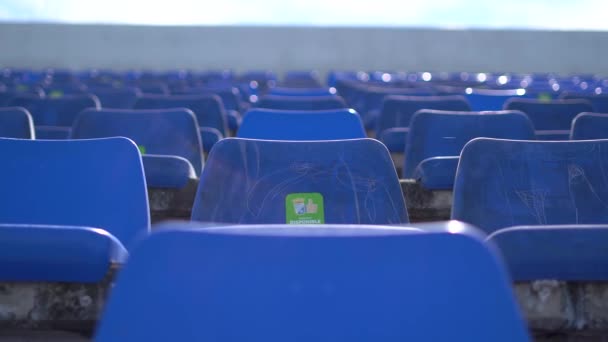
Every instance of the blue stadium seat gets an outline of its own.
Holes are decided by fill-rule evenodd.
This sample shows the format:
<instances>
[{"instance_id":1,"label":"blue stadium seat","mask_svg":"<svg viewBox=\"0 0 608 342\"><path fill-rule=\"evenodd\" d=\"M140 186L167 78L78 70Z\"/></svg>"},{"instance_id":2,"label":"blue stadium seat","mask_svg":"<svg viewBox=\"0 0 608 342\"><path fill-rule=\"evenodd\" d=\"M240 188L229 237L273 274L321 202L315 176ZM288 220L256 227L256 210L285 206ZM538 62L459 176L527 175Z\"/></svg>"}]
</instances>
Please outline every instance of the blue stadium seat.
<instances>
[{"instance_id":1,"label":"blue stadium seat","mask_svg":"<svg viewBox=\"0 0 608 342\"><path fill-rule=\"evenodd\" d=\"M582 93L564 92L560 95L560 99L570 99L568 100L577 99L582 99L586 100L590 102L593 108L593 112L600 113L608 113L608 94L590 94Z\"/></svg>"},{"instance_id":2,"label":"blue stadium seat","mask_svg":"<svg viewBox=\"0 0 608 342\"><path fill-rule=\"evenodd\" d=\"M434 90L427 88L405 88L391 87L369 86L364 86L359 90L355 92L359 93L353 95L352 103L350 103L362 116L366 129L372 130L376 128L378 118L380 115L385 98L391 95L414 96L428 96L437 95Z\"/></svg>"},{"instance_id":3,"label":"blue stadium seat","mask_svg":"<svg viewBox=\"0 0 608 342\"><path fill-rule=\"evenodd\" d=\"M285 223L295 221L289 218L294 200L301 198L313 200L311 204L318 205L318 215L324 216L324 220L315 219L329 223L366 224L395 224L408 222L408 217L396 172L388 151L381 143L372 139L363 139L324 141L276 141L229 138L218 143L210 153L201 177L192 213L192 220L207 222L221 222L251 224L258 223Z\"/></svg>"},{"instance_id":4,"label":"blue stadium seat","mask_svg":"<svg viewBox=\"0 0 608 342\"><path fill-rule=\"evenodd\" d=\"M88 92L96 96L100 102L101 108L106 109L131 109L135 103L138 97L142 95L141 91L137 88L118 88L107 87L103 88L89 88Z\"/></svg>"},{"instance_id":5,"label":"blue stadium seat","mask_svg":"<svg viewBox=\"0 0 608 342\"><path fill-rule=\"evenodd\" d=\"M123 261L125 256L124 247L131 248L136 240L148 233L150 224L147 193L140 156L134 143L124 137L75 141L65 140L58 141L46 140L0 139L0 155L4 160L0 169L0 204L0 223L5 224L0 230L0 262L8 262L0 266L2 276L17 281L98 281L106 275L108 263ZM23 269L14 263L22 263Z\"/></svg>"},{"instance_id":6,"label":"blue stadium seat","mask_svg":"<svg viewBox=\"0 0 608 342\"><path fill-rule=\"evenodd\" d=\"M458 111L469 111L470 108L465 98L457 95L451 96L406 96L392 95L385 98L377 123L376 134L377 139L383 142L391 152L404 153L410 121L412 117L418 110L427 109Z\"/></svg>"},{"instance_id":7,"label":"blue stadium seat","mask_svg":"<svg viewBox=\"0 0 608 342\"><path fill-rule=\"evenodd\" d=\"M241 117L240 113L243 111L244 107L242 96L240 90L232 85L226 86L216 86L194 87L190 87L173 92L174 95L216 95L220 97L227 115L228 127L231 131L236 131L240 125Z\"/></svg>"},{"instance_id":8,"label":"blue stadium seat","mask_svg":"<svg viewBox=\"0 0 608 342\"><path fill-rule=\"evenodd\" d=\"M419 110L411 119L405 153L403 172L403 178L411 178L420 179L424 187L428 189L452 189L456 172L457 161L462 149L470 140L480 137L525 140L535 140L533 125L526 115L517 111L477 112L462 112L427 110Z\"/></svg>"},{"instance_id":9,"label":"blue stadium seat","mask_svg":"<svg viewBox=\"0 0 608 342\"><path fill-rule=\"evenodd\" d=\"M472 224L490 233L498 229L519 225L594 224L608 223L608 187L603 170L608 169L608 140L578 141L522 141L479 138L473 140L466 145L462 152L456 176L453 197L452 218Z\"/></svg>"},{"instance_id":10,"label":"blue stadium seat","mask_svg":"<svg viewBox=\"0 0 608 342\"><path fill-rule=\"evenodd\" d=\"M279 96L328 96L337 94L335 88L293 88L275 87L269 89L269 94Z\"/></svg>"},{"instance_id":11,"label":"blue stadium seat","mask_svg":"<svg viewBox=\"0 0 608 342\"><path fill-rule=\"evenodd\" d=\"M161 226L133 252L112 293L97 332L95 341L281 341L300 342L321 341L382 342L413 341L529 341L527 329L517 306L505 268L493 249L459 222L437 223L434 232L422 232L415 229L380 226L309 226L298 229L291 226L239 226L211 228L197 224L168 223Z\"/></svg>"},{"instance_id":12,"label":"blue stadium seat","mask_svg":"<svg viewBox=\"0 0 608 342\"><path fill-rule=\"evenodd\" d=\"M572 125L570 137L571 140L581 140L604 139L608 139L608 114L588 113L581 113L576 116L572 122Z\"/></svg>"},{"instance_id":13,"label":"blue stadium seat","mask_svg":"<svg viewBox=\"0 0 608 342\"><path fill-rule=\"evenodd\" d=\"M608 225L597 226L591 225L571 225L561 226L529 226L508 228L497 231L487 239L498 246L514 281L529 281L543 279L553 279L563 281L608 281Z\"/></svg>"},{"instance_id":14,"label":"blue stadium seat","mask_svg":"<svg viewBox=\"0 0 608 342\"><path fill-rule=\"evenodd\" d=\"M522 89L490 89L468 88L465 96L469 103L473 111L498 111L502 110L506 101L512 98L519 98L526 97L526 90Z\"/></svg>"},{"instance_id":15,"label":"blue stadium seat","mask_svg":"<svg viewBox=\"0 0 608 342\"><path fill-rule=\"evenodd\" d=\"M283 110L324 110L343 109L348 107L345 102L341 97L333 95L327 96L297 96L299 97L289 96L268 95L261 98L255 105L255 107L260 108Z\"/></svg>"},{"instance_id":16,"label":"blue stadium seat","mask_svg":"<svg viewBox=\"0 0 608 342\"><path fill-rule=\"evenodd\" d=\"M71 282L88 283L101 281L107 274L110 267L117 264L122 264L127 260L128 252L119 240L104 230L96 228L67 226L28 225L16 224L0 224L0 281L17 282L45 281L50 282Z\"/></svg>"},{"instance_id":17,"label":"blue stadium seat","mask_svg":"<svg viewBox=\"0 0 608 342\"><path fill-rule=\"evenodd\" d=\"M137 144L141 153L148 187L173 188L181 188L191 179L196 178L203 169L203 151L196 119L192 111L185 109L151 110L135 110L103 109L101 110L85 110L78 116L72 129L71 139L86 139L121 136L131 139ZM182 172L187 170L192 172Z\"/></svg>"},{"instance_id":18,"label":"blue stadium seat","mask_svg":"<svg viewBox=\"0 0 608 342\"><path fill-rule=\"evenodd\" d=\"M553 100L517 99L510 99L505 104L505 110L519 110L525 113L531 120L535 127L537 139L541 140L568 140L572 121L580 112L593 112L592 104L586 100Z\"/></svg>"},{"instance_id":19,"label":"blue stadium seat","mask_svg":"<svg viewBox=\"0 0 608 342\"><path fill-rule=\"evenodd\" d=\"M285 76L281 84L286 87L310 88L321 87L321 83L320 78L318 72L314 71L288 71Z\"/></svg>"},{"instance_id":20,"label":"blue stadium seat","mask_svg":"<svg viewBox=\"0 0 608 342\"><path fill-rule=\"evenodd\" d=\"M0 108L0 137L8 138L31 139L35 139L35 134L33 120L30 114L26 109L19 107L7 107L5 108Z\"/></svg>"},{"instance_id":21,"label":"blue stadium seat","mask_svg":"<svg viewBox=\"0 0 608 342\"><path fill-rule=\"evenodd\" d=\"M85 109L90 108L100 109L100 105L99 101L94 95L86 95L67 95L57 98L39 98L36 96L22 96L14 98L10 101L10 106L18 106L26 108L31 114L33 118L36 132L37 139L67 139L74 121L78 114Z\"/></svg>"},{"instance_id":22,"label":"blue stadium seat","mask_svg":"<svg viewBox=\"0 0 608 342\"><path fill-rule=\"evenodd\" d=\"M218 141L227 136L227 120L226 115L221 98L216 95L145 95L138 98L133 109L162 109L185 108L192 110L196 116L200 128L201 138L205 151L210 151L214 144Z\"/></svg>"},{"instance_id":23,"label":"blue stadium seat","mask_svg":"<svg viewBox=\"0 0 608 342\"><path fill-rule=\"evenodd\" d=\"M253 139L282 140L331 140L365 138L366 134L359 116L354 110L348 109L313 111L291 111L263 109L258 108L247 111L241 126L237 133L237 137Z\"/></svg>"}]
</instances>

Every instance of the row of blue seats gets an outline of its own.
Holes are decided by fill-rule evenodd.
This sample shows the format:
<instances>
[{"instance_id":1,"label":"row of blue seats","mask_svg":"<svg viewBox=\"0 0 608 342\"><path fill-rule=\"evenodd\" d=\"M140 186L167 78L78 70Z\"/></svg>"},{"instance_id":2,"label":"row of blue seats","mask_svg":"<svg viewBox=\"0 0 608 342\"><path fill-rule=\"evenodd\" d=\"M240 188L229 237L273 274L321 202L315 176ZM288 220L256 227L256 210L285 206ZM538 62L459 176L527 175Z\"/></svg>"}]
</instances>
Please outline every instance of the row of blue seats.
<instances>
[{"instance_id":1,"label":"row of blue seats","mask_svg":"<svg viewBox=\"0 0 608 342\"><path fill-rule=\"evenodd\" d=\"M385 308L393 316L412 306L394 304L395 297L427 309L429 324L455 324L464 338L523 338L525 331L508 286L508 278L492 246L497 243L512 279L607 280L603 267L607 228L580 225L605 223L605 195L602 148L608 141L541 142L477 139L465 146L457 176L452 217L476 225L492 236L485 238L458 222L431 227L407 225L407 212L387 150L372 139L312 142L278 142L231 138L221 141L213 150L201 179L192 219L212 224L188 226L168 224L147 239L150 226L142 164L136 145L124 138L65 141L37 141L0 139L0 155L7 156L0 178L4 206L0 213L3 247L0 251L1 276L8 281L47 281L96 282L104 277L110 265L121 264L133 253L119 279L99 331L99 340L127 338L166 338L170 333L198 337L228 334L222 327L240 323L253 329L255 336L305 338L292 325L311 315L309 310L296 310L279 330L254 330L261 323L251 319L248 307L258 312L260 321L283 316L288 307L304 308L302 300L332 315L319 317L318 325L334 318L339 307L357 317L361 312L343 305L357 295L360 309ZM379 224L406 225L411 229L380 227L269 227L263 225L287 223L290 216L305 217L313 213L326 224ZM482 329L470 329L447 313L466 307L473 311L467 317L490 316ZM158 301L155 306L174 313L149 329L154 312L133 315L143 302ZM428 329L416 329L400 320L395 326L383 326L377 333L392 332L400 336L417 336ZM350 329L333 330L322 324L312 336L331 336ZM179 328L201 320L213 322L208 329L192 330ZM216 314L226 303L227 295L234 304L228 316ZM263 224L258 227L213 228L218 224ZM328 258L324 252L336 254L337 249L344 258ZM372 293L384 293L392 305ZM578 225L570 227L545 227L552 224ZM506 322L516 322L497 334ZM298 204L305 204L305 212L298 212ZM316 202L296 201L307 196ZM407 262L402 260L426 260L422 263ZM240 307L244 316L233 314ZM491 308L493 315L481 315ZM192 273L193 259L198 272ZM131 323L131 329L118 328ZM539 226L507 228L520 225Z\"/></svg>"},{"instance_id":2,"label":"row of blue seats","mask_svg":"<svg viewBox=\"0 0 608 342\"><path fill-rule=\"evenodd\" d=\"M204 164L201 141L198 135L196 118L192 112L186 109L160 110L101 110L89 109L81 113L76 119L70 135L71 139L81 139L124 136L134 140L142 150L148 183L152 187L180 188L190 180L199 176ZM409 127L410 132L406 146L402 177L418 179L426 189L452 189L460 152L467 142L478 137L530 140L535 139L533 125L526 115L518 111L492 112L453 112L422 109L413 115ZM275 140L327 140L365 138L365 134L359 116L353 110L311 111L283 111L260 109L252 109L245 118L236 136L245 138ZM31 139L34 135L31 117L24 108L8 108L0 111L0 136ZM589 113L581 113L572 122L571 138L579 140L608 138L608 134L603 129L606 125L607 115Z\"/></svg>"}]
</instances>

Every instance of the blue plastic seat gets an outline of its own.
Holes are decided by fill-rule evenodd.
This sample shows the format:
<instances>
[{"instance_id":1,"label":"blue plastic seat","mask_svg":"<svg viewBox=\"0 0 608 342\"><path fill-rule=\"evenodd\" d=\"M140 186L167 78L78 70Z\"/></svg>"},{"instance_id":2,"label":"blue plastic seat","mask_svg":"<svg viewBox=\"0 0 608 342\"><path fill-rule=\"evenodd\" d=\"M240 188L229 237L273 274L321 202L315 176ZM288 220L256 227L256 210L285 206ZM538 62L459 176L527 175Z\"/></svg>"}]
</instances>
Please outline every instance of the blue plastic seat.
<instances>
[{"instance_id":1,"label":"blue plastic seat","mask_svg":"<svg viewBox=\"0 0 608 342\"><path fill-rule=\"evenodd\" d=\"M404 96L393 95L385 97L380 115L377 122L376 137L386 145L390 152L404 153L410 121L412 117L418 110L425 109L460 111L469 111L470 108L466 100L463 96Z\"/></svg>"},{"instance_id":2,"label":"blue plastic seat","mask_svg":"<svg viewBox=\"0 0 608 342\"><path fill-rule=\"evenodd\" d=\"M8 138L31 139L35 139L35 134L33 120L30 114L26 109L19 107L8 107L6 108L0 108L0 137Z\"/></svg>"},{"instance_id":3,"label":"blue plastic seat","mask_svg":"<svg viewBox=\"0 0 608 342\"><path fill-rule=\"evenodd\" d=\"M138 97L142 95L141 91L137 88L118 88L107 87L103 88L89 88L88 92L95 95L100 101L101 108L106 109L131 109L135 103Z\"/></svg>"},{"instance_id":4,"label":"blue plastic seat","mask_svg":"<svg viewBox=\"0 0 608 342\"><path fill-rule=\"evenodd\" d=\"M255 105L255 107L260 108L280 110L331 110L348 108L345 102L341 97L333 95L327 96L296 96L298 97L290 96L268 95L261 98Z\"/></svg>"},{"instance_id":5,"label":"blue plastic seat","mask_svg":"<svg viewBox=\"0 0 608 342\"><path fill-rule=\"evenodd\" d=\"M210 151L214 144L218 141L227 136L227 120L226 115L221 98L216 95L145 95L138 98L133 108L136 109L162 109L185 108L192 110L196 116L200 128L201 138L205 151ZM205 129L209 128L213 130Z\"/></svg>"},{"instance_id":6,"label":"blue plastic seat","mask_svg":"<svg viewBox=\"0 0 608 342\"><path fill-rule=\"evenodd\" d=\"M505 104L505 110L519 110L525 113L531 120L535 127L537 139L542 140L568 140L572 121L578 113L587 112L592 112L593 108L590 102L586 100L552 100L548 101L544 100L526 99L510 99Z\"/></svg>"},{"instance_id":7,"label":"blue plastic seat","mask_svg":"<svg viewBox=\"0 0 608 342\"><path fill-rule=\"evenodd\" d=\"M232 85L226 86L218 86L190 87L173 92L174 95L182 94L183 95L216 95L220 97L227 115L227 120L228 128L232 131L236 131L240 125L241 117L240 113L243 111L244 106L242 96L240 90Z\"/></svg>"},{"instance_id":8,"label":"blue plastic seat","mask_svg":"<svg viewBox=\"0 0 608 342\"><path fill-rule=\"evenodd\" d=\"M293 88L275 87L269 89L269 94L279 96L330 96L336 94L336 90L332 88Z\"/></svg>"},{"instance_id":9,"label":"blue plastic seat","mask_svg":"<svg viewBox=\"0 0 608 342\"><path fill-rule=\"evenodd\" d=\"M8 258L12 272L5 275L16 280L65 281L98 281L106 274L101 265L106 265L113 260L120 261L123 254L121 245L131 248L135 241L148 233L150 224L147 194L141 159L136 146L125 137L74 141L70 140L44 140L0 139L0 155L4 160L0 169L0 204L0 223L13 227L11 232L3 230L0 242L0 257ZM33 265L42 259L50 268L29 266L21 272L14 264L20 255L24 258L24 264ZM43 229L53 229L57 227L31 227L36 225L57 226L73 226L49 231ZM32 230L31 234L13 231L19 227ZM80 272L88 262L91 268L90 272ZM77 227L97 228L83 233ZM53 273L56 268L68 267L59 273ZM5 270L5 266L0 264L0 269ZM71 277L64 276L71 271ZM81 258L91 256L90 260ZM71 264L75 269L69 270Z\"/></svg>"},{"instance_id":10,"label":"blue plastic seat","mask_svg":"<svg viewBox=\"0 0 608 342\"><path fill-rule=\"evenodd\" d=\"M298 229L291 226L238 226L211 228L195 224L170 223L162 225L132 253L113 290L97 332L95 341L284 341L297 342L322 341L383 342L404 341L529 341L529 336L518 308L503 263L480 236L466 231L466 225L451 222L436 224L435 232L423 232L412 229L381 226L309 226ZM452 228L458 229L461 233L449 233Z\"/></svg>"},{"instance_id":11,"label":"blue plastic seat","mask_svg":"<svg viewBox=\"0 0 608 342\"><path fill-rule=\"evenodd\" d=\"M67 95L57 98L39 98L35 96L23 96L14 98L10 102L10 106L18 106L26 108L31 114L33 118L36 132L37 139L67 139L74 121L79 113L85 109L90 108L100 109L100 105L99 101L94 95L86 95Z\"/></svg>"},{"instance_id":12,"label":"blue plastic seat","mask_svg":"<svg viewBox=\"0 0 608 342\"><path fill-rule=\"evenodd\" d=\"M608 139L608 114L588 113L581 113L576 116L572 122L572 125L570 137L571 140L581 140L604 139Z\"/></svg>"},{"instance_id":13,"label":"blue plastic seat","mask_svg":"<svg viewBox=\"0 0 608 342\"><path fill-rule=\"evenodd\" d=\"M405 157L403 171L403 178L411 178L420 179L424 187L428 189L452 189L458 160L462 149L470 140L480 137L525 140L535 140L533 125L526 115L517 111L479 112L462 112L427 110L419 110L412 118L409 129L408 139L405 150Z\"/></svg>"},{"instance_id":14,"label":"blue plastic seat","mask_svg":"<svg viewBox=\"0 0 608 342\"><path fill-rule=\"evenodd\" d=\"M553 279L563 281L608 281L608 225L567 225L565 226L529 226L508 228L497 231L487 239L498 246L514 281L529 281L541 279Z\"/></svg>"},{"instance_id":15,"label":"blue plastic seat","mask_svg":"<svg viewBox=\"0 0 608 342\"><path fill-rule=\"evenodd\" d=\"M200 174L203 167L203 156L202 145L195 116L189 109L149 110L135 110L103 109L101 110L85 110L78 117L72 129L71 139L85 139L122 136L133 140L138 146L142 154L147 183L149 187L171 188L184 186L190 179L195 178ZM172 158L176 156L181 158Z\"/></svg>"},{"instance_id":16,"label":"blue plastic seat","mask_svg":"<svg viewBox=\"0 0 608 342\"><path fill-rule=\"evenodd\" d=\"M526 90L522 89L488 89L470 88L465 92L465 96L473 111L499 111L503 109L506 101L512 98L521 98L530 96L526 94Z\"/></svg>"},{"instance_id":17,"label":"blue plastic seat","mask_svg":"<svg viewBox=\"0 0 608 342\"><path fill-rule=\"evenodd\" d=\"M590 102L593 108L593 112L600 113L608 113L608 94L590 94L582 93L564 92L560 95L560 99L566 99L570 100L575 99L582 99L586 100Z\"/></svg>"},{"instance_id":18,"label":"blue plastic seat","mask_svg":"<svg viewBox=\"0 0 608 342\"><path fill-rule=\"evenodd\" d=\"M395 224L408 222L408 217L395 169L388 151L381 143L372 139L337 140L331 141L276 141L229 138L218 143L210 153L201 177L192 213L192 220L207 222L221 222L250 224L259 223L287 223L293 206L291 197L309 199L319 208L316 216L324 216L324 223L371 224Z\"/></svg>"},{"instance_id":19,"label":"blue plastic seat","mask_svg":"<svg viewBox=\"0 0 608 342\"><path fill-rule=\"evenodd\" d=\"M608 223L608 183L606 183L604 170L608 169L608 140L578 141L522 141L479 138L473 140L466 145L462 152L456 176L453 197L452 218L472 224L490 233L498 229L520 225L593 224Z\"/></svg>"},{"instance_id":20,"label":"blue plastic seat","mask_svg":"<svg viewBox=\"0 0 608 342\"><path fill-rule=\"evenodd\" d=\"M286 87L310 88L321 87L321 83L320 78L318 72L314 71L288 71L285 76L281 84Z\"/></svg>"},{"instance_id":21,"label":"blue plastic seat","mask_svg":"<svg viewBox=\"0 0 608 342\"><path fill-rule=\"evenodd\" d=\"M110 267L117 264L122 264L126 261L128 253L124 246L112 235L101 229L85 227L37 225L0 224L0 281L21 282L39 281L58 282L73 282L88 283L101 281L107 274Z\"/></svg>"},{"instance_id":22,"label":"blue plastic seat","mask_svg":"<svg viewBox=\"0 0 608 342\"><path fill-rule=\"evenodd\" d=\"M296 111L274 110L257 108L247 111L241 126L237 133L237 137L253 139L282 140L331 140L365 138L366 134L359 116L354 110L349 109L314 111Z\"/></svg>"}]
</instances>

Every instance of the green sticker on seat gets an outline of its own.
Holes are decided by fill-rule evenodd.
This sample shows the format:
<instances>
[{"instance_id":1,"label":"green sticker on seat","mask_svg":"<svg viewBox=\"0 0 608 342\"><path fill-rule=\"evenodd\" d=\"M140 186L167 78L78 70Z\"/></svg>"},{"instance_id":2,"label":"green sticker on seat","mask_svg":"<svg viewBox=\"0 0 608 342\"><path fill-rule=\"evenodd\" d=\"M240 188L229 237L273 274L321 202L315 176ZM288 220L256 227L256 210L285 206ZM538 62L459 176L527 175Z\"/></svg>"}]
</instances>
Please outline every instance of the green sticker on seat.
<instances>
[{"instance_id":1,"label":"green sticker on seat","mask_svg":"<svg viewBox=\"0 0 608 342\"><path fill-rule=\"evenodd\" d=\"M146 154L146 150L145 146L142 145L138 145L138 148L140 152L142 155Z\"/></svg>"},{"instance_id":2,"label":"green sticker on seat","mask_svg":"<svg viewBox=\"0 0 608 342\"><path fill-rule=\"evenodd\" d=\"M59 98L63 97L64 94L63 91L59 90L52 90L48 95L48 97L53 98Z\"/></svg>"},{"instance_id":3,"label":"green sticker on seat","mask_svg":"<svg viewBox=\"0 0 608 342\"><path fill-rule=\"evenodd\" d=\"M287 195L285 202L286 214L286 224L325 224L324 215L324 207L323 196L319 193L296 193Z\"/></svg>"},{"instance_id":4,"label":"green sticker on seat","mask_svg":"<svg viewBox=\"0 0 608 342\"><path fill-rule=\"evenodd\" d=\"M548 93L540 93L537 98L542 102L548 102L552 100L552 98L550 94Z\"/></svg>"}]
</instances>

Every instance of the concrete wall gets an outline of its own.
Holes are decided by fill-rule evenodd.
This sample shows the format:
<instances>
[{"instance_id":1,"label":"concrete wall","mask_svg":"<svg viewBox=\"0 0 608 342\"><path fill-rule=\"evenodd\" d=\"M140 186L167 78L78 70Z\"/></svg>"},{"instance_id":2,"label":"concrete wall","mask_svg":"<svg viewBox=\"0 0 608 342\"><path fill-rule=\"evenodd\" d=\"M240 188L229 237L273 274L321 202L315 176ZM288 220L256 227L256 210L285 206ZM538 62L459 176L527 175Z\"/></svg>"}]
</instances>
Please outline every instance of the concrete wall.
<instances>
[{"instance_id":1,"label":"concrete wall","mask_svg":"<svg viewBox=\"0 0 608 342\"><path fill-rule=\"evenodd\" d=\"M402 28L243 27L175 27L4 23L0 25L0 66L39 68L50 67L80 68L147 69L207 69L230 68L237 71L252 69L269 69L279 72L291 69L316 69L322 72L333 69L381 70L488 71L586 73L608 74L608 63L603 62L608 53L608 32L522 31L508 30L449 30Z\"/></svg>"}]
</instances>

